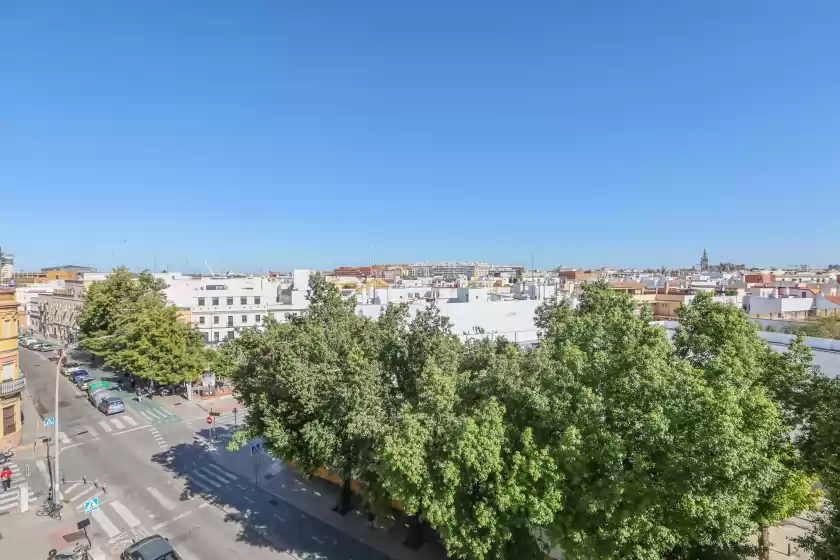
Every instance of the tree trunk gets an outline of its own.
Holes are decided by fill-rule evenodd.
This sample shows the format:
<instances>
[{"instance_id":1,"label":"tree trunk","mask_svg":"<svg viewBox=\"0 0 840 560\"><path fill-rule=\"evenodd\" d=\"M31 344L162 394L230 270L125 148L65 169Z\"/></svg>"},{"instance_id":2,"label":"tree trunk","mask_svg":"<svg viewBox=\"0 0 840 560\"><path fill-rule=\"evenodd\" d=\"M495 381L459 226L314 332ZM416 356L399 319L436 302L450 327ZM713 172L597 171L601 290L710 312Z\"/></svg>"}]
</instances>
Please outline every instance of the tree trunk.
<instances>
[{"instance_id":1,"label":"tree trunk","mask_svg":"<svg viewBox=\"0 0 840 560\"><path fill-rule=\"evenodd\" d=\"M346 478L343 482L341 488L340 496L338 504L334 508L334 510L343 516L352 509L352 502L351 504L352 495L351 478Z\"/></svg>"},{"instance_id":2,"label":"tree trunk","mask_svg":"<svg viewBox=\"0 0 840 560\"><path fill-rule=\"evenodd\" d=\"M417 514L408 518L408 533L403 543L404 546L412 550L418 550L425 542L423 522L420 519L420 513L418 510Z\"/></svg>"},{"instance_id":3,"label":"tree trunk","mask_svg":"<svg viewBox=\"0 0 840 560\"><path fill-rule=\"evenodd\" d=\"M759 560L769 560L770 545L769 534L769 527L764 525L761 529L761 532L758 538L758 548Z\"/></svg>"}]
</instances>

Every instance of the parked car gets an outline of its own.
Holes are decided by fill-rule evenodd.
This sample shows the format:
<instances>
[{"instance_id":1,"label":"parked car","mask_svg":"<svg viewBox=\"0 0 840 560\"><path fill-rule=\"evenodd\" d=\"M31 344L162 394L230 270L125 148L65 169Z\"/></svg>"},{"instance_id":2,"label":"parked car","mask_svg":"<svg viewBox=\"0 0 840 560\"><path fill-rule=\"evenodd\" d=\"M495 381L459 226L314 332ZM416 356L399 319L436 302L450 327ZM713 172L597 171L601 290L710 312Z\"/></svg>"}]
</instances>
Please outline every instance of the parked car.
<instances>
[{"instance_id":1,"label":"parked car","mask_svg":"<svg viewBox=\"0 0 840 560\"><path fill-rule=\"evenodd\" d=\"M65 376L72 372L78 370L83 369L82 364L75 362L67 362L62 365L62 372Z\"/></svg>"},{"instance_id":2,"label":"parked car","mask_svg":"<svg viewBox=\"0 0 840 560\"><path fill-rule=\"evenodd\" d=\"M30 338L26 338L19 344L22 346L26 348L30 348L33 344L36 344L40 342L36 339Z\"/></svg>"},{"instance_id":3,"label":"parked car","mask_svg":"<svg viewBox=\"0 0 840 560\"><path fill-rule=\"evenodd\" d=\"M107 396L99 400L98 409L106 415L111 415L124 412L125 410L125 406L122 400L118 397L111 396Z\"/></svg>"},{"instance_id":4,"label":"parked car","mask_svg":"<svg viewBox=\"0 0 840 560\"><path fill-rule=\"evenodd\" d=\"M84 391L88 389L90 384L96 380L95 378L88 376L89 377L84 377L77 379L76 384L79 389Z\"/></svg>"},{"instance_id":5,"label":"parked car","mask_svg":"<svg viewBox=\"0 0 840 560\"><path fill-rule=\"evenodd\" d=\"M36 345L33 349L39 352L49 352L55 350L55 347L50 344L46 343L41 343Z\"/></svg>"},{"instance_id":6,"label":"parked car","mask_svg":"<svg viewBox=\"0 0 840 560\"><path fill-rule=\"evenodd\" d=\"M69 374L69 378L73 383L77 383L80 379L87 378L91 377L87 371L83 369L77 369Z\"/></svg>"},{"instance_id":7,"label":"parked car","mask_svg":"<svg viewBox=\"0 0 840 560\"><path fill-rule=\"evenodd\" d=\"M137 541L133 543L124 550L120 556L120 560L183 560L172 547L167 539L159 535L154 535Z\"/></svg>"},{"instance_id":8,"label":"parked car","mask_svg":"<svg viewBox=\"0 0 840 560\"><path fill-rule=\"evenodd\" d=\"M98 407L99 401L102 398L106 396L111 396L106 387L98 387L92 390L88 389L88 397L89 401L93 406Z\"/></svg>"}]
</instances>

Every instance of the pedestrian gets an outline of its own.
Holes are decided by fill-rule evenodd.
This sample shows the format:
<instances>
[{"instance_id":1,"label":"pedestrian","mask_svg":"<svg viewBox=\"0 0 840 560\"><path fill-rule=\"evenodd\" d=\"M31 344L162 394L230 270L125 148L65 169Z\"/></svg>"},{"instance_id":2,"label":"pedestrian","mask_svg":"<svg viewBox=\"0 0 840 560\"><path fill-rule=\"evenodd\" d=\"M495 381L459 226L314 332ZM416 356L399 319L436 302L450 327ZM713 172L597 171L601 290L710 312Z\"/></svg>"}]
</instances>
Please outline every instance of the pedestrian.
<instances>
[{"instance_id":1,"label":"pedestrian","mask_svg":"<svg viewBox=\"0 0 840 560\"><path fill-rule=\"evenodd\" d=\"M0 472L0 478L2 481L3 491L5 492L11 488L11 482L12 472L8 466L4 466L2 472Z\"/></svg>"}]
</instances>

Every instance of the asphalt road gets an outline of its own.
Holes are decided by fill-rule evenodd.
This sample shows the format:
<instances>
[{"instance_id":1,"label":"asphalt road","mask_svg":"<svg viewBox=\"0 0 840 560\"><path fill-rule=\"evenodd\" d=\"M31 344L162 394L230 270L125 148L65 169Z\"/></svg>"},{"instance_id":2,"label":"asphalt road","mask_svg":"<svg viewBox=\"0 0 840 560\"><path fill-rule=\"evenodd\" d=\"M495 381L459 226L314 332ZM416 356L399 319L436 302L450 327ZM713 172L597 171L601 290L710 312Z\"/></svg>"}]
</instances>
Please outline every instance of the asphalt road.
<instances>
[{"instance_id":1,"label":"asphalt road","mask_svg":"<svg viewBox=\"0 0 840 560\"><path fill-rule=\"evenodd\" d=\"M158 533L166 536L185 560L251 560L305 558L385 560L381 553L284 501L262 491L250 480L224 467L206 447L199 424L180 420L157 424L139 413L142 409L130 402L127 413L106 417L90 405L83 395L63 375L59 381L59 415L60 467L65 481L62 485L64 516L49 539L56 547L73 548L67 541L75 531L76 522L85 517L84 502L98 496L99 507L90 514L91 526L89 532L95 548L104 550L104 558L116 559L132 539ZM44 418L54 414L55 364L46 355L20 349L20 364L26 375L28 391L40 416ZM31 469L47 480L45 460L37 460ZM97 480L105 483L105 491L93 483ZM39 557L44 551L36 550L33 557Z\"/></svg>"}]
</instances>

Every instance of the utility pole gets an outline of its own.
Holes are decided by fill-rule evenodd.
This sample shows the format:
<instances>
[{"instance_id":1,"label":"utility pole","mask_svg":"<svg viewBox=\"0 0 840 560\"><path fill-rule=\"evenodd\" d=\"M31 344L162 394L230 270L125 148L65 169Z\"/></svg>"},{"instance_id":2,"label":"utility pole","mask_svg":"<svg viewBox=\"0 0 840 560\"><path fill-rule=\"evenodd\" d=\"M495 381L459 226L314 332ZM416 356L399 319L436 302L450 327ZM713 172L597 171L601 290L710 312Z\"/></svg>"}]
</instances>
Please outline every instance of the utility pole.
<instances>
[{"instance_id":1,"label":"utility pole","mask_svg":"<svg viewBox=\"0 0 840 560\"><path fill-rule=\"evenodd\" d=\"M59 478L60 476L59 461L59 387L61 364L65 349L60 347L56 361L55 384L55 409L54 413L55 421L55 435L54 439L55 453L55 472L53 478L53 503L56 504L59 500Z\"/></svg>"}]
</instances>

